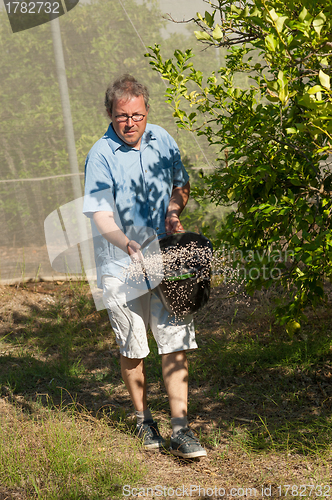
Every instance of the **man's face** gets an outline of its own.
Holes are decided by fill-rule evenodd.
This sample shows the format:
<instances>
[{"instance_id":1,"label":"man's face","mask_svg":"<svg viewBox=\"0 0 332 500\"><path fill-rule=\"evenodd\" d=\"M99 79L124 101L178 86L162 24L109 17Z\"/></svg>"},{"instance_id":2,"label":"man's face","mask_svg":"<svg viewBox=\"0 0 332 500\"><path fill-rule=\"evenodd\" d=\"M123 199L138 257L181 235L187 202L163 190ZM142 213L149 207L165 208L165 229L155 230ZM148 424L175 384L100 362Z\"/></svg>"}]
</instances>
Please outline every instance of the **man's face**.
<instances>
[{"instance_id":1,"label":"man's face","mask_svg":"<svg viewBox=\"0 0 332 500\"><path fill-rule=\"evenodd\" d=\"M121 138L127 145L139 149L141 141L141 139L146 127L148 111L145 106L143 95L137 97L133 97L128 100L127 99L114 101L111 114L109 113L112 120L112 124L115 131L119 138ZM117 117L124 115L128 116L137 115L145 115L141 121L134 122L132 118L128 118L126 121L118 122Z\"/></svg>"}]
</instances>

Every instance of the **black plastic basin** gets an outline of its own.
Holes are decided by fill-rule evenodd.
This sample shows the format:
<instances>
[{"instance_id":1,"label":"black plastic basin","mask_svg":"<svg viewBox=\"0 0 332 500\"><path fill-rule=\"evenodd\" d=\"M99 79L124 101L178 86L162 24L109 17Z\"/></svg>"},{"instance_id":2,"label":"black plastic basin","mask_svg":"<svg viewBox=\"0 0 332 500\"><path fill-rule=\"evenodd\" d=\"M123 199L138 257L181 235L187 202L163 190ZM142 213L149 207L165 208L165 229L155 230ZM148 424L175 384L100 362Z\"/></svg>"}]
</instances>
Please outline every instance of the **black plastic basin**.
<instances>
[{"instance_id":1,"label":"black plastic basin","mask_svg":"<svg viewBox=\"0 0 332 500\"><path fill-rule=\"evenodd\" d=\"M157 286L157 291L162 302L167 311L178 316L185 316L198 310L207 303L210 293L211 271L211 262L213 251L211 242L203 235L191 232L174 233L159 240L160 249L163 255L164 271L164 277L161 283Z\"/></svg>"}]
</instances>

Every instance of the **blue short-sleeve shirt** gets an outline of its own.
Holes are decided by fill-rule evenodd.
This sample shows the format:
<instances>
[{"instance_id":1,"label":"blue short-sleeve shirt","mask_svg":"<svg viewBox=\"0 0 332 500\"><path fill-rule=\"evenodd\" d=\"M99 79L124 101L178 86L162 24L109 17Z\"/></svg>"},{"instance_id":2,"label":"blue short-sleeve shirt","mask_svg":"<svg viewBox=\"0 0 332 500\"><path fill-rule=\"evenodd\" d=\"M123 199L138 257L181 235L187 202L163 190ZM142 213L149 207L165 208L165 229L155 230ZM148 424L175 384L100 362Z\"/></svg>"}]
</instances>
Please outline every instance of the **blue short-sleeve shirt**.
<instances>
[{"instance_id":1,"label":"blue short-sleeve shirt","mask_svg":"<svg viewBox=\"0 0 332 500\"><path fill-rule=\"evenodd\" d=\"M85 167L85 191L83 211L92 220L92 230L93 234L98 286L101 286L101 277L106 274L123 279L123 268L129 265L131 260L123 251L109 243L98 231L92 219L94 211L110 211L114 213L115 222L126 234L132 228L150 228L150 234L154 231L158 234L165 233L165 218L173 187L182 187L188 182L189 177L182 163L178 146L172 137L162 128L156 125L147 124L146 128L141 140L140 149L136 149L127 145L119 138L110 124L106 134L94 144L87 157Z\"/></svg>"}]
</instances>

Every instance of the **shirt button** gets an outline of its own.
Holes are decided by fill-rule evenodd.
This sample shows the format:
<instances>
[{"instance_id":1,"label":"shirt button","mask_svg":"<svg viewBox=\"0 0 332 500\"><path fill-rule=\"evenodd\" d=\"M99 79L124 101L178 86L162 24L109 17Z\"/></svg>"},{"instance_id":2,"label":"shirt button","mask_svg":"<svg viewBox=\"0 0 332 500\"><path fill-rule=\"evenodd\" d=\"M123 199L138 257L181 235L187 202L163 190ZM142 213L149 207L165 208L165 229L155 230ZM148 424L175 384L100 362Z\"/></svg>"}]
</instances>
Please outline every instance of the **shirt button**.
<instances>
[{"instance_id":1,"label":"shirt button","mask_svg":"<svg viewBox=\"0 0 332 500\"><path fill-rule=\"evenodd\" d=\"M147 170L145 170L145 173L147 173Z\"/></svg>"},{"instance_id":2,"label":"shirt button","mask_svg":"<svg viewBox=\"0 0 332 500\"><path fill-rule=\"evenodd\" d=\"M156 230L159 230L159 227L156 227Z\"/></svg>"}]
</instances>

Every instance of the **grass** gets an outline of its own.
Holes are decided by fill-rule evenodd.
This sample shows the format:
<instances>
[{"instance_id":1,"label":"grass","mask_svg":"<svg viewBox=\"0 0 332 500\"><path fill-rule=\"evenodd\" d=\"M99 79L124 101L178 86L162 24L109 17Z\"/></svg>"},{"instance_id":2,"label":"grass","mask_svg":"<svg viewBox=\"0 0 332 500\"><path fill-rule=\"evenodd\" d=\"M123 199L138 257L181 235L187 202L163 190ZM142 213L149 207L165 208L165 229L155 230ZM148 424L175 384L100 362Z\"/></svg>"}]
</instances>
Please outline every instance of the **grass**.
<instances>
[{"instance_id":1,"label":"grass","mask_svg":"<svg viewBox=\"0 0 332 500\"><path fill-rule=\"evenodd\" d=\"M137 459L134 446L126 447L126 441L120 433L102 420L94 419L86 412L78 413L74 407L56 411L43 409L35 415L29 417L23 412L15 408L10 414L2 414L0 418L2 437L0 444L0 483L10 488L18 488L25 491L29 498L57 500L89 498L98 499L120 496L121 492L121 484L134 484L145 476L144 466Z\"/></svg>"},{"instance_id":2,"label":"grass","mask_svg":"<svg viewBox=\"0 0 332 500\"><path fill-rule=\"evenodd\" d=\"M278 484L312 484L330 484L332 425L331 409L332 401L332 332L328 310L319 310L319 320L310 312L308 322L297 335L290 339L282 328L274 325L261 296L247 310L235 301L226 304L219 298L220 286L214 289L209 303L196 317L197 340L201 348L188 354L190 379L189 416L193 427L208 450L208 465L180 464L166 454L152 459L144 455L133 435L133 409L121 379L118 351L111 334L106 311L95 311L88 286L82 282L51 284L34 282L23 287L2 287L0 291L3 307L0 334L0 422L2 437L0 441L0 499L3 488L20 495L21 499L111 499L121 497L123 485L166 484L176 469L176 476L185 483L192 475L208 485L215 475L219 482L246 486L273 485L275 495ZM168 401L161 377L161 360L151 335L149 341L151 352L146 362L150 406L165 436L170 433ZM309 498L308 492L294 492L293 498ZM20 293L22 298L19 304L15 302ZM228 463L232 465L227 476Z\"/></svg>"},{"instance_id":3,"label":"grass","mask_svg":"<svg viewBox=\"0 0 332 500\"><path fill-rule=\"evenodd\" d=\"M271 451L288 451L305 454L313 454L321 452L327 452L331 449L332 435L332 419L330 414L332 398L329 378L332 370L331 332L323 328L324 336L318 330L307 334L304 339L288 340L285 336L270 338L268 344L265 337L257 339L240 334L233 334L234 339L217 336L204 337L204 349L208 361L195 353L190 354L190 379L199 386L209 383L209 397L214 401L220 402L224 407L235 408L235 413L241 420L241 413L245 411L243 420L249 422L246 426L246 448L252 452ZM220 436L220 427L215 430Z\"/></svg>"}]
</instances>

